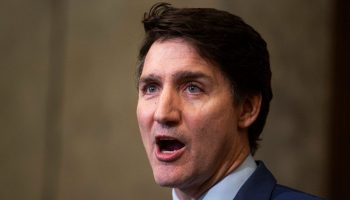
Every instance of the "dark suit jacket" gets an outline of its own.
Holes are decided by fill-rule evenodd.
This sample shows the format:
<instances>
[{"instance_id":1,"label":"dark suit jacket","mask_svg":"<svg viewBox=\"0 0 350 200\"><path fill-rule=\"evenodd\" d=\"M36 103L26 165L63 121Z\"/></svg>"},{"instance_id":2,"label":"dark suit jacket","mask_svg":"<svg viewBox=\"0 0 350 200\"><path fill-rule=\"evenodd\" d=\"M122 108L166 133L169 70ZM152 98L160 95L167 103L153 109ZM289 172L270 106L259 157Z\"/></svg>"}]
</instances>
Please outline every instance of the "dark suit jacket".
<instances>
[{"instance_id":1,"label":"dark suit jacket","mask_svg":"<svg viewBox=\"0 0 350 200\"><path fill-rule=\"evenodd\" d=\"M257 168L254 172L243 185L237 194L234 200L289 200L320 200L321 198L304 193L284 186L277 184L276 180L269 170L265 166L262 161L257 161Z\"/></svg>"}]
</instances>

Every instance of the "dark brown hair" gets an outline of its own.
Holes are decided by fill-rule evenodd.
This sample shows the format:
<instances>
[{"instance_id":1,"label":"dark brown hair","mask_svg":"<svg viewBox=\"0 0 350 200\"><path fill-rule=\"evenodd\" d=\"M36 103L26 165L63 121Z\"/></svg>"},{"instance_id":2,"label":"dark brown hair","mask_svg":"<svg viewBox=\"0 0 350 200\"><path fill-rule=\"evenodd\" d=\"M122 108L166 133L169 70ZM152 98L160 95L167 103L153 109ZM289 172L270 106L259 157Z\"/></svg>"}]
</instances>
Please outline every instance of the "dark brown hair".
<instances>
[{"instance_id":1,"label":"dark brown hair","mask_svg":"<svg viewBox=\"0 0 350 200\"><path fill-rule=\"evenodd\" d=\"M144 59L147 53L154 42L158 40L165 40L175 38L181 38L188 42L196 49L200 56L219 67L222 72L231 81L235 102L239 102L243 98L252 95L262 95L262 100L261 109L257 119L248 129L249 146L253 155L257 149L259 137L263 129L269 109L269 105L272 98L271 81L271 73L269 61L269 56L266 43L256 31L239 17L224 11L208 8L175 8L167 3L157 3L150 9L149 13L144 14L143 23L146 35L139 53L139 64L137 78L139 78L142 72Z\"/></svg>"}]
</instances>

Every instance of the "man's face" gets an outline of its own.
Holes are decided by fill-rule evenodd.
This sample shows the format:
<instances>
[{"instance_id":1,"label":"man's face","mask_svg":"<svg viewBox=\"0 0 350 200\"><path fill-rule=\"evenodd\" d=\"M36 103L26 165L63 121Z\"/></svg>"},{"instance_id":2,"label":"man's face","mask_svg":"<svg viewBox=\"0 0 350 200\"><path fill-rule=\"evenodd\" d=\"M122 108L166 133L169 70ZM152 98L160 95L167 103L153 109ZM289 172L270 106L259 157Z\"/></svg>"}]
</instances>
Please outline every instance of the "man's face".
<instances>
[{"instance_id":1,"label":"man's face","mask_svg":"<svg viewBox=\"0 0 350 200\"><path fill-rule=\"evenodd\" d=\"M180 39L173 39L153 43L145 59L143 70L140 77L139 86L139 93L137 109L137 117L144 146L153 171L155 181L160 185L184 189L199 188L211 179L228 170L243 147L242 136L237 125L240 111L240 106L234 106L230 83L223 75L218 68L201 58L190 44Z\"/></svg>"}]
</instances>

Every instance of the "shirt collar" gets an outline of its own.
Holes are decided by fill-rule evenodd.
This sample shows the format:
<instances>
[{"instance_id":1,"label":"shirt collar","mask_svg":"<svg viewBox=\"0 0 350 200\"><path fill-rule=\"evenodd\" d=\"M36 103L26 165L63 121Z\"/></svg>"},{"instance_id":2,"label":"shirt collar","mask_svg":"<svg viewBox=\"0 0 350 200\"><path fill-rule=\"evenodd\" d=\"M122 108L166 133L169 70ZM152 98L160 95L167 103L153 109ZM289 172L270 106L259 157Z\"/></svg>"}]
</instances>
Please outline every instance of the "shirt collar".
<instances>
[{"instance_id":1,"label":"shirt collar","mask_svg":"<svg viewBox=\"0 0 350 200\"><path fill-rule=\"evenodd\" d=\"M235 197L238 192L240 188L255 170L257 166L255 162L253 157L249 154L247 157L241 165L235 170L220 181L217 183L212 187L204 194L198 199L201 200L210 200L214 199L227 200L231 200ZM174 189L172 189L172 194L173 200L179 200L179 199L176 194Z\"/></svg>"}]
</instances>

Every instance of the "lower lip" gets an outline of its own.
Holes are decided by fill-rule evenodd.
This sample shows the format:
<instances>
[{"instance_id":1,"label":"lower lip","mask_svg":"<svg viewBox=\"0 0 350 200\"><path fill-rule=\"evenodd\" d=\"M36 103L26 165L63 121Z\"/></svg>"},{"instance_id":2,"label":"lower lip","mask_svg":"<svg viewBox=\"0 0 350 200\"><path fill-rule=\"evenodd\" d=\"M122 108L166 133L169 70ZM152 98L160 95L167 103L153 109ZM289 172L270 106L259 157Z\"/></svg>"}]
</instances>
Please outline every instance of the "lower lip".
<instances>
[{"instance_id":1,"label":"lower lip","mask_svg":"<svg viewBox=\"0 0 350 200\"><path fill-rule=\"evenodd\" d=\"M157 145L157 149L155 153L156 157L159 161L166 162L171 162L175 161L181 157L185 150L185 147L183 147L180 149L173 151L165 153L165 152L160 151L160 149Z\"/></svg>"}]
</instances>

